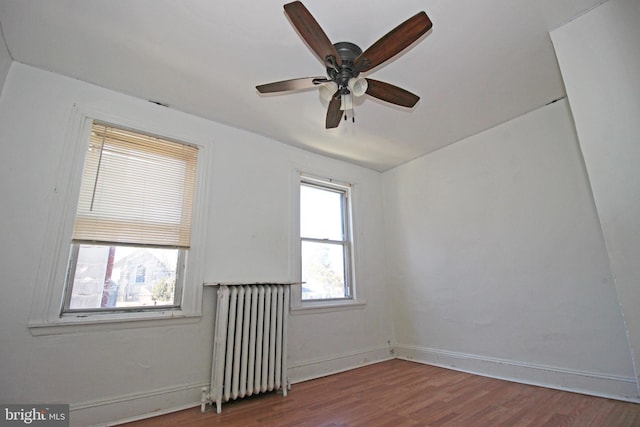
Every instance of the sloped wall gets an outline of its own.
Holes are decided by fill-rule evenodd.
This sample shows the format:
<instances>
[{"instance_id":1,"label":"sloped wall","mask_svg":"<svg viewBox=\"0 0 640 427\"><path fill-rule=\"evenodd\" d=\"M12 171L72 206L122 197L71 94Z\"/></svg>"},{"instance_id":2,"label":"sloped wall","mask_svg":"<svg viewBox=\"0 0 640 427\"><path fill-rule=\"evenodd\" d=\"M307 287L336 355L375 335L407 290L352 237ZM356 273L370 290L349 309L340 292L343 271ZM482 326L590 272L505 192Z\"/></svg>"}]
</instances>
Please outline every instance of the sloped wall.
<instances>
[{"instance_id":1,"label":"sloped wall","mask_svg":"<svg viewBox=\"0 0 640 427\"><path fill-rule=\"evenodd\" d=\"M638 262L640 258L640 164L640 42L640 2L633 0L609 0L608 2L551 33L565 83L596 205L605 238L617 292L628 330L629 341L634 355L636 374L640 385L640 278Z\"/></svg>"},{"instance_id":2,"label":"sloped wall","mask_svg":"<svg viewBox=\"0 0 640 427\"><path fill-rule=\"evenodd\" d=\"M2 31L0 31L0 94L2 93L2 89L11 64L12 63L12 59L6 45L6 43L2 34Z\"/></svg>"}]
</instances>

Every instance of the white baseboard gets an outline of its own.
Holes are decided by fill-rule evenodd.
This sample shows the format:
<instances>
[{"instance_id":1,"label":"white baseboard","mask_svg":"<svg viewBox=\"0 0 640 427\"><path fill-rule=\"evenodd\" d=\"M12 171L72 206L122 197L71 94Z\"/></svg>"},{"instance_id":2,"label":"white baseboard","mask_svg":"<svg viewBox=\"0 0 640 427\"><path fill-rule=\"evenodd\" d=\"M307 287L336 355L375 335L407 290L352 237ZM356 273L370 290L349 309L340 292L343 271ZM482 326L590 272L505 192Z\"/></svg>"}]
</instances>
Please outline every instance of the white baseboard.
<instances>
[{"instance_id":1,"label":"white baseboard","mask_svg":"<svg viewBox=\"0 0 640 427\"><path fill-rule=\"evenodd\" d=\"M106 399L96 400L70 405L70 426L111 426L173 412L200 405L202 387L209 387L209 383L205 384L188 384L157 389L145 392L128 394Z\"/></svg>"},{"instance_id":2,"label":"white baseboard","mask_svg":"<svg viewBox=\"0 0 640 427\"><path fill-rule=\"evenodd\" d=\"M449 351L401 344L396 344L395 353L398 358L446 368L488 377L561 390L631 402L640 403L640 398L635 377L629 377L574 370L502 359Z\"/></svg>"},{"instance_id":3,"label":"white baseboard","mask_svg":"<svg viewBox=\"0 0 640 427\"><path fill-rule=\"evenodd\" d=\"M332 356L328 358L317 359L298 362L288 366L288 370L289 378L291 383L297 383L346 371L359 367L388 360L395 358L393 354L393 349L386 345L373 347Z\"/></svg>"}]
</instances>

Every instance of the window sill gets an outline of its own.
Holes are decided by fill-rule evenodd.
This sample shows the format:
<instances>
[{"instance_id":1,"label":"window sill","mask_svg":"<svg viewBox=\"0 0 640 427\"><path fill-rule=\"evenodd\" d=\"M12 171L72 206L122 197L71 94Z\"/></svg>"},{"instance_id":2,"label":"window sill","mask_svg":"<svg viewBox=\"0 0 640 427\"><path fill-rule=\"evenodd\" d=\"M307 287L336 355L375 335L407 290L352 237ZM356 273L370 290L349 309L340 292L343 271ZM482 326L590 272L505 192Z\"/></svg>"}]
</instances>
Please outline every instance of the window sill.
<instances>
[{"instance_id":1,"label":"window sill","mask_svg":"<svg viewBox=\"0 0 640 427\"><path fill-rule=\"evenodd\" d=\"M318 314L358 309L363 309L366 305L366 300L358 299L360 300L341 300L323 301L301 302L291 305L290 311L292 315Z\"/></svg>"},{"instance_id":2,"label":"window sill","mask_svg":"<svg viewBox=\"0 0 640 427\"><path fill-rule=\"evenodd\" d=\"M142 328L163 325L167 322L174 324L186 324L199 322L201 316L200 313L188 314L181 310L165 310L157 311L126 313L94 313L68 314L51 321L39 321L31 322L27 325L32 336L39 336L69 334L75 333Z\"/></svg>"}]
</instances>

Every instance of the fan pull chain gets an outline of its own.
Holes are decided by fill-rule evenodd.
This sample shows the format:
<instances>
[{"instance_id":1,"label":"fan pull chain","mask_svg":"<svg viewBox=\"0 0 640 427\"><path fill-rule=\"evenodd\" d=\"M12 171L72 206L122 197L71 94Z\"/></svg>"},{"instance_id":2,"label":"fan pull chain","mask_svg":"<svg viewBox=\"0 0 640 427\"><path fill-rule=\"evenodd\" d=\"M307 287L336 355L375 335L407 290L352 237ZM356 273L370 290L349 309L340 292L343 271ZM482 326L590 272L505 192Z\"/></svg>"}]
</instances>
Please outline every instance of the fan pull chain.
<instances>
[{"instance_id":1,"label":"fan pull chain","mask_svg":"<svg viewBox=\"0 0 640 427\"><path fill-rule=\"evenodd\" d=\"M355 123L355 108L353 108L349 110L345 110L344 119L346 122L348 119L348 111L352 112L351 113L352 124L353 123Z\"/></svg>"}]
</instances>

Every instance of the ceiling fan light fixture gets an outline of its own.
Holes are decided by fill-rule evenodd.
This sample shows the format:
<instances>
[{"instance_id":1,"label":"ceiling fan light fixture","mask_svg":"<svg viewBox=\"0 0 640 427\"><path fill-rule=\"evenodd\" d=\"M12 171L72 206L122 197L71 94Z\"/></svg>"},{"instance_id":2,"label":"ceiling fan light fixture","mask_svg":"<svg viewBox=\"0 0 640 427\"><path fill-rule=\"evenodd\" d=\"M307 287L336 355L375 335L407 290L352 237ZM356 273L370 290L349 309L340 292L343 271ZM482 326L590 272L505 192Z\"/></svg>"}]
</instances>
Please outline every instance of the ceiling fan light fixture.
<instances>
[{"instance_id":1,"label":"ceiling fan light fixture","mask_svg":"<svg viewBox=\"0 0 640 427\"><path fill-rule=\"evenodd\" d=\"M358 77L349 79L348 83L348 87L353 96L359 97L364 95L366 93L368 86L368 81L364 78Z\"/></svg>"},{"instance_id":2,"label":"ceiling fan light fixture","mask_svg":"<svg viewBox=\"0 0 640 427\"><path fill-rule=\"evenodd\" d=\"M353 110L353 98L351 94L345 94L341 95L341 105L340 109L343 111Z\"/></svg>"},{"instance_id":3,"label":"ceiling fan light fixture","mask_svg":"<svg viewBox=\"0 0 640 427\"><path fill-rule=\"evenodd\" d=\"M326 101L331 101L331 100L338 90L338 86L336 82L332 81L326 83L324 83L319 86L319 93L321 98Z\"/></svg>"}]
</instances>

